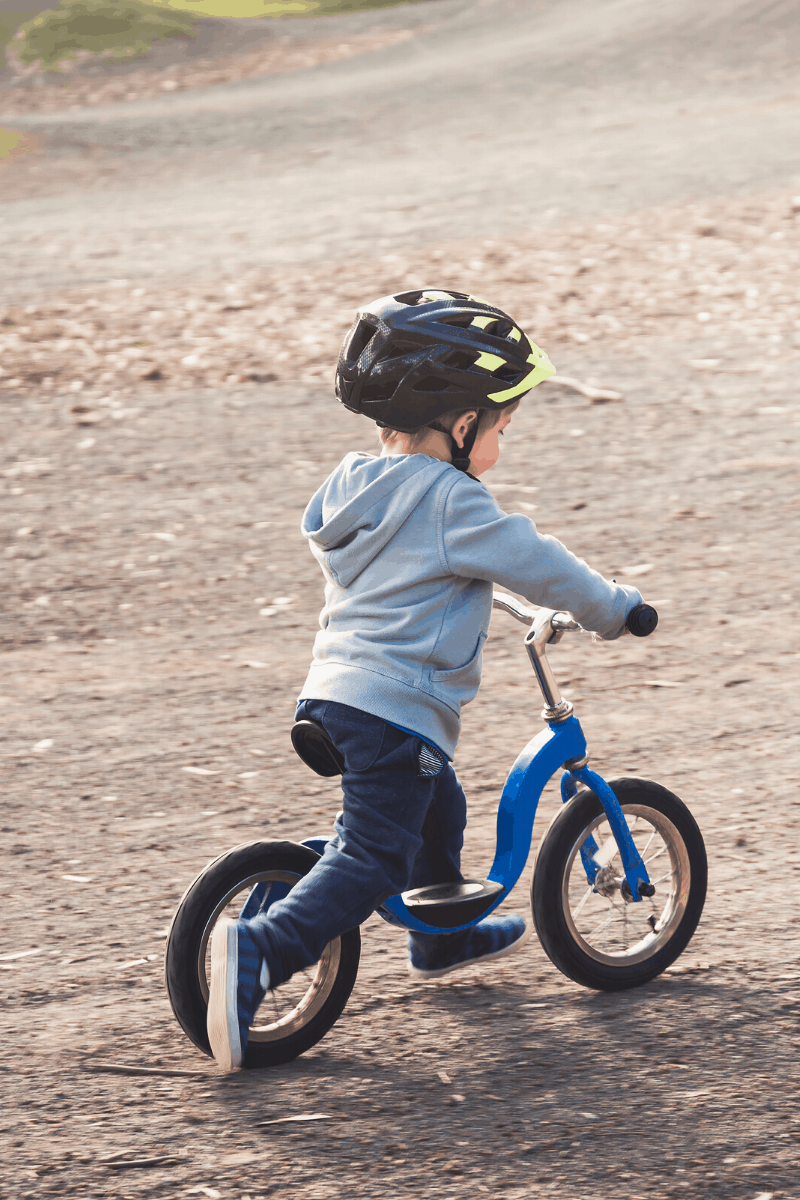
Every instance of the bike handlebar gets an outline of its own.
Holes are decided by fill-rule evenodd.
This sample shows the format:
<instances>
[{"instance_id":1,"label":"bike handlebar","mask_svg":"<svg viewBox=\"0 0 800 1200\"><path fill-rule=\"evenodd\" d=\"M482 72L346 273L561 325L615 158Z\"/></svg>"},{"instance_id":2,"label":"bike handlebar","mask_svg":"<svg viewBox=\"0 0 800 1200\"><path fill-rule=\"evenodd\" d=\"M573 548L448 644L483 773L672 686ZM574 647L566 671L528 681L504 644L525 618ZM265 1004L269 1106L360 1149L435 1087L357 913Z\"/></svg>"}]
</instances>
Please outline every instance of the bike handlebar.
<instances>
[{"instance_id":1,"label":"bike handlebar","mask_svg":"<svg viewBox=\"0 0 800 1200\"><path fill-rule=\"evenodd\" d=\"M643 603L635 607L630 611L626 620L626 627L633 636L640 637L647 637L656 629L658 622L658 612L650 605Z\"/></svg>"},{"instance_id":2,"label":"bike handlebar","mask_svg":"<svg viewBox=\"0 0 800 1200\"><path fill-rule=\"evenodd\" d=\"M658 612L650 605L643 603L635 607L630 611L626 620L626 628L634 637L648 637L658 625ZM493 597L493 607L504 610L521 622L527 624L533 623L537 617L537 611L529 608L515 598L503 593L494 592ZM581 626L567 613L551 613L550 617L551 627L556 635L568 630L580 630ZM547 612L539 611L545 618Z\"/></svg>"},{"instance_id":3,"label":"bike handlebar","mask_svg":"<svg viewBox=\"0 0 800 1200\"><path fill-rule=\"evenodd\" d=\"M493 592L493 608L501 609L522 623L528 625L532 623L536 615L536 610L531 609L515 598L505 593Z\"/></svg>"}]
</instances>

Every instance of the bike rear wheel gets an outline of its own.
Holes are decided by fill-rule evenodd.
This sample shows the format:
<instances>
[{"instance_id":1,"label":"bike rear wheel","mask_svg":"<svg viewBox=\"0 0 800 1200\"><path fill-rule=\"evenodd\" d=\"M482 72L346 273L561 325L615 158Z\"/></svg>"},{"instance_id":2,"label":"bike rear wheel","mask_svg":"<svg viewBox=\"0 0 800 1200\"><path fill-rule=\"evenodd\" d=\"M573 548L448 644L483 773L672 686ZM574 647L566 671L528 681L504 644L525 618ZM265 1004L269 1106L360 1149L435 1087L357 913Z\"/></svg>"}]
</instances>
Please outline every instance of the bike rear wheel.
<instances>
[{"instance_id":1,"label":"bike rear wheel","mask_svg":"<svg viewBox=\"0 0 800 1200\"><path fill-rule=\"evenodd\" d=\"M630 777L610 782L656 891L653 897L627 903L623 889L625 878L618 849L600 801L590 789L581 789L556 816L539 846L531 892L533 918L542 946L553 963L566 975L584 986L610 992L640 985L660 974L683 952L696 929L704 906L707 883L707 861L702 835L691 813L679 798L658 784ZM588 877L585 863L600 865L593 883Z\"/></svg>"},{"instance_id":2,"label":"bike rear wheel","mask_svg":"<svg viewBox=\"0 0 800 1200\"><path fill-rule=\"evenodd\" d=\"M210 863L187 890L173 920L166 947L166 981L169 1000L177 1020L191 1041L205 1053L211 1055L206 1026L210 976L210 945L213 928L220 919L239 916L246 906L248 917L286 895L292 886L313 867L320 856L309 847L289 842L260 842L239 846ZM321 1040L341 1015L356 980L360 955L360 933L358 927L330 941L316 965L297 973L266 996L251 1028L243 1065L247 1068L264 1067L290 1061Z\"/></svg>"}]
</instances>

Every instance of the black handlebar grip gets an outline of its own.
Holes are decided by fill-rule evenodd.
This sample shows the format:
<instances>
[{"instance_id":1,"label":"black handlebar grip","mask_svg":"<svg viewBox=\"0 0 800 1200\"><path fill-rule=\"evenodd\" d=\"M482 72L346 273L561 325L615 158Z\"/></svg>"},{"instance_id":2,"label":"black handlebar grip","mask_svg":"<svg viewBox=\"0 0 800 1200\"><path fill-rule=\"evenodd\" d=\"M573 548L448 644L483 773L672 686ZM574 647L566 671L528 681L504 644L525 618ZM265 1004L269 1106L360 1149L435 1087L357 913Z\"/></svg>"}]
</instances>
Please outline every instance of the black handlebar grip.
<instances>
[{"instance_id":1,"label":"black handlebar grip","mask_svg":"<svg viewBox=\"0 0 800 1200\"><path fill-rule=\"evenodd\" d=\"M632 608L626 620L626 627L631 634L637 637L645 637L650 635L658 625L658 612L651 606L644 603Z\"/></svg>"}]
</instances>

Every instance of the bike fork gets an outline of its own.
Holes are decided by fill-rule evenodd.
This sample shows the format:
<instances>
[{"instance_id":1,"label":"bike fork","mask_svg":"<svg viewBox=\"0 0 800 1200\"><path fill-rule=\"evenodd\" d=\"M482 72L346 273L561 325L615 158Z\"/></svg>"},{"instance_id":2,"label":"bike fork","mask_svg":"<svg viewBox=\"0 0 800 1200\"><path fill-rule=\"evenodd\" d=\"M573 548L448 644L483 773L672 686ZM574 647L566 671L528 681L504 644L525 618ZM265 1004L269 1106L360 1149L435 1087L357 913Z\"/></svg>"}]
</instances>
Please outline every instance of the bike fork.
<instances>
[{"instance_id":1,"label":"bike fork","mask_svg":"<svg viewBox=\"0 0 800 1200\"><path fill-rule=\"evenodd\" d=\"M653 895L656 889L650 882L646 868L636 848L617 798L608 784L596 773L584 766L563 772L561 779L561 799L565 804L577 793L578 783L584 784L597 796L603 807L621 858L627 885L625 898L634 902ZM601 865L596 859L599 849L594 837L590 835L581 846L580 855L589 883L593 885Z\"/></svg>"}]
</instances>

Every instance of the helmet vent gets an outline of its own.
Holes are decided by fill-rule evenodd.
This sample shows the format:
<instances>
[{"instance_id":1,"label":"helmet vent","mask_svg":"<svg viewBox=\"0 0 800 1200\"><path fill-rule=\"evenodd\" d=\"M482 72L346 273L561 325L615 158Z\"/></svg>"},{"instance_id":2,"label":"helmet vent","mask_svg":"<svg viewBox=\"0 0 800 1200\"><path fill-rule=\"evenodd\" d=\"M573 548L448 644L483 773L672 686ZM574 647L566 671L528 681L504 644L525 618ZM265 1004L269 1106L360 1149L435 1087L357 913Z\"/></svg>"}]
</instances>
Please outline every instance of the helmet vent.
<instances>
[{"instance_id":1,"label":"helmet vent","mask_svg":"<svg viewBox=\"0 0 800 1200\"><path fill-rule=\"evenodd\" d=\"M394 297L398 302L414 306L424 302L424 293L420 290L399 294Z\"/></svg>"},{"instance_id":2,"label":"helmet vent","mask_svg":"<svg viewBox=\"0 0 800 1200\"><path fill-rule=\"evenodd\" d=\"M427 376L414 384L414 391L431 393L447 391L449 383L445 380L431 376Z\"/></svg>"},{"instance_id":3,"label":"helmet vent","mask_svg":"<svg viewBox=\"0 0 800 1200\"><path fill-rule=\"evenodd\" d=\"M471 312L464 315L456 316L449 318L437 318L435 323L453 327L466 329L471 326L473 319L473 315Z\"/></svg>"},{"instance_id":4,"label":"helmet vent","mask_svg":"<svg viewBox=\"0 0 800 1200\"><path fill-rule=\"evenodd\" d=\"M403 357L410 354L420 354L420 347L412 343L392 342L381 358L386 359L393 359Z\"/></svg>"},{"instance_id":5,"label":"helmet vent","mask_svg":"<svg viewBox=\"0 0 800 1200\"><path fill-rule=\"evenodd\" d=\"M515 383L520 376L520 371L508 366L502 366L493 372L494 378L504 382Z\"/></svg>"},{"instance_id":6,"label":"helmet vent","mask_svg":"<svg viewBox=\"0 0 800 1200\"><path fill-rule=\"evenodd\" d=\"M431 290L426 289L413 291L396 295L394 299L401 303L414 306L428 303L435 300L444 302L466 298L463 293L453 292L440 289Z\"/></svg>"},{"instance_id":7,"label":"helmet vent","mask_svg":"<svg viewBox=\"0 0 800 1200\"><path fill-rule=\"evenodd\" d=\"M362 319L355 327L346 352L347 363L355 364L377 331L377 327Z\"/></svg>"},{"instance_id":8,"label":"helmet vent","mask_svg":"<svg viewBox=\"0 0 800 1200\"><path fill-rule=\"evenodd\" d=\"M476 358L476 354L460 351L456 351L448 356L445 361L445 365L460 370L466 370L474 365Z\"/></svg>"},{"instance_id":9,"label":"helmet vent","mask_svg":"<svg viewBox=\"0 0 800 1200\"><path fill-rule=\"evenodd\" d=\"M388 402L391 398L392 392L392 384L382 383L380 384L368 384L364 385L361 391L361 396L364 403Z\"/></svg>"}]
</instances>

